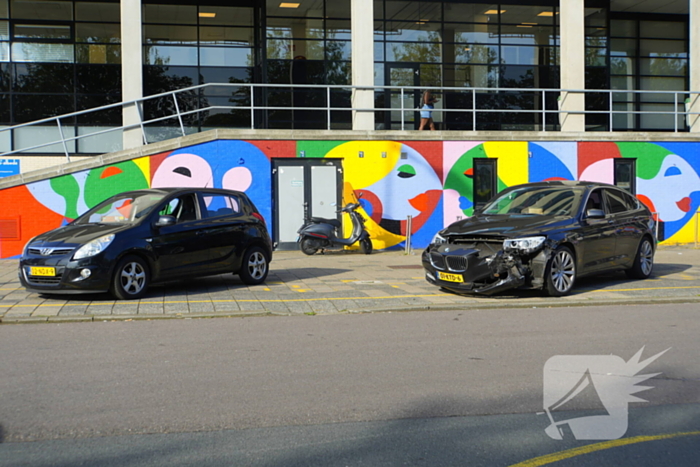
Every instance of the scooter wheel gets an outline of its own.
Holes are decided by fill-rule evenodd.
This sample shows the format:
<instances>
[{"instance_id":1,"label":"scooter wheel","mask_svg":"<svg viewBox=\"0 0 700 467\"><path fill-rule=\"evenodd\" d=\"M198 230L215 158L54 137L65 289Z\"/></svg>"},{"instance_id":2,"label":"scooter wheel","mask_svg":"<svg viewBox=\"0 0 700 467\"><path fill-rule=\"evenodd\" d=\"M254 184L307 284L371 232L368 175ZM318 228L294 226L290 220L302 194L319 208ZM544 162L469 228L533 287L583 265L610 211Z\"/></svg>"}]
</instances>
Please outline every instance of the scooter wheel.
<instances>
[{"instance_id":1,"label":"scooter wheel","mask_svg":"<svg viewBox=\"0 0 700 467\"><path fill-rule=\"evenodd\" d=\"M318 250L318 246L316 241L310 238L303 238L300 244L300 248L303 253L307 255L314 255Z\"/></svg>"},{"instance_id":2,"label":"scooter wheel","mask_svg":"<svg viewBox=\"0 0 700 467\"><path fill-rule=\"evenodd\" d=\"M360 246L362 253L367 254L371 254L373 249L371 241L368 237L360 241Z\"/></svg>"}]
</instances>

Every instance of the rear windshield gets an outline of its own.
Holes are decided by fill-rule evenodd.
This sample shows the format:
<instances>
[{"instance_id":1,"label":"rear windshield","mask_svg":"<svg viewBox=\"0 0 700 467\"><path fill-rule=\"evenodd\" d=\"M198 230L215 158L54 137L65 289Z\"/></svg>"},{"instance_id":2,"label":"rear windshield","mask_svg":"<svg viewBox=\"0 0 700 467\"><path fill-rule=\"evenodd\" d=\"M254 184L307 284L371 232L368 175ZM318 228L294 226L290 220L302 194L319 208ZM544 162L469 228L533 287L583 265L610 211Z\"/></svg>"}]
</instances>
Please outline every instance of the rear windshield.
<instances>
[{"instance_id":1,"label":"rear windshield","mask_svg":"<svg viewBox=\"0 0 700 467\"><path fill-rule=\"evenodd\" d=\"M552 216L570 216L577 212L582 195L584 190L570 187L540 187L523 187L502 193L486 205L482 212L490 215L501 214L541 215Z\"/></svg>"}]
</instances>

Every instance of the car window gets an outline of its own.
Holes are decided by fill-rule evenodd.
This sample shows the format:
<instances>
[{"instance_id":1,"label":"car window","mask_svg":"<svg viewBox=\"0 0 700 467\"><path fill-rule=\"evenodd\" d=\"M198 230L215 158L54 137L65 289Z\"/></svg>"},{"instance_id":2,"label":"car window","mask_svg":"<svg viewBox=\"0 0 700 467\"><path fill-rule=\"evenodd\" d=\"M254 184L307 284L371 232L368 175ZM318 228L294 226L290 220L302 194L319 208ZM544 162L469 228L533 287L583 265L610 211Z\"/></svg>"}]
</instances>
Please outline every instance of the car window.
<instances>
[{"instance_id":1,"label":"car window","mask_svg":"<svg viewBox=\"0 0 700 467\"><path fill-rule=\"evenodd\" d=\"M194 194L188 194L173 199L164 205L159 212L159 215L170 215L176 218L178 223L186 222L198 219L198 216L196 206L196 199Z\"/></svg>"},{"instance_id":2,"label":"car window","mask_svg":"<svg viewBox=\"0 0 700 467\"><path fill-rule=\"evenodd\" d=\"M562 216L571 215L574 210L578 209L581 190L576 190L557 187L529 187L521 189L513 190L503 194L486 206L483 212L487 214L513 214L536 215L551 215Z\"/></svg>"},{"instance_id":3,"label":"car window","mask_svg":"<svg viewBox=\"0 0 700 467\"><path fill-rule=\"evenodd\" d=\"M236 215L240 215L240 204L237 198L233 196L216 194L209 194L204 196L204 200L206 207L208 217L212 217Z\"/></svg>"},{"instance_id":4,"label":"car window","mask_svg":"<svg viewBox=\"0 0 700 467\"><path fill-rule=\"evenodd\" d=\"M585 211L583 211L587 213L591 209L595 209L604 210L602 190L593 190L589 195L589 197L586 203Z\"/></svg>"},{"instance_id":5,"label":"car window","mask_svg":"<svg viewBox=\"0 0 700 467\"><path fill-rule=\"evenodd\" d=\"M120 223L127 224L137 222L154 209L159 204L163 197L163 194L141 193L127 193L109 199L94 207L74 221L74 224L109 223Z\"/></svg>"},{"instance_id":6,"label":"car window","mask_svg":"<svg viewBox=\"0 0 700 467\"><path fill-rule=\"evenodd\" d=\"M621 191L609 189L606 189L606 198L609 212L614 214L624 212L630 210L631 208L623 193Z\"/></svg>"}]
</instances>

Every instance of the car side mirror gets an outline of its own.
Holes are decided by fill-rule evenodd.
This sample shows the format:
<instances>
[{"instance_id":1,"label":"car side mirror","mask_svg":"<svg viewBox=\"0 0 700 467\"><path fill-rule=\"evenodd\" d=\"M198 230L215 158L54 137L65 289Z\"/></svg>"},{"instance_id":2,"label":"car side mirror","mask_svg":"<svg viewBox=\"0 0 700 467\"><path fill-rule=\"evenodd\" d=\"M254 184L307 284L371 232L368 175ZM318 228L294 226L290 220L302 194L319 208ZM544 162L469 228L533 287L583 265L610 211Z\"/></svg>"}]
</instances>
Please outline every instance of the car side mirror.
<instances>
[{"instance_id":1,"label":"car side mirror","mask_svg":"<svg viewBox=\"0 0 700 467\"><path fill-rule=\"evenodd\" d=\"M588 209L586 213L586 217L589 218L596 219L600 219L605 218L605 212L601 209Z\"/></svg>"},{"instance_id":2,"label":"car side mirror","mask_svg":"<svg viewBox=\"0 0 700 467\"><path fill-rule=\"evenodd\" d=\"M154 226L159 227L157 228L175 225L177 223L177 219L173 216L169 215L160 215Z\"/></svg>"}]
</instances>

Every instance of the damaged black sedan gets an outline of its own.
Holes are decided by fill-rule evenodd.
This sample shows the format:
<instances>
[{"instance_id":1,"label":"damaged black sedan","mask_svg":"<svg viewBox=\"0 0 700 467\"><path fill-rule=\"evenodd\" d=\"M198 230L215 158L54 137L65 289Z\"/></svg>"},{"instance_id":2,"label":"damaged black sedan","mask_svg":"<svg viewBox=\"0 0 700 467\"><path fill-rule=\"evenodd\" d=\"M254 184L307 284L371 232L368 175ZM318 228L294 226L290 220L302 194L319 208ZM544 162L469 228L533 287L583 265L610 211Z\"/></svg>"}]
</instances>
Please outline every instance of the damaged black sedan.
<instances>
[{"instance_id":1,"label":"damaged black sedan","mask_svg":"<svg viewBox=\"0 0 700 467\"><path fill-rule=\"evenodd\" d=\"M551 296L569 295L578 277L613 270L624 270L630 278L645 279L652 273L656 240L654 219L649 209L628 192L611 185L588 182L552 181L513 186L500 193L472 217L454 223L437 233L421 257L427 281L442 288L458 293L469 293L490 295L515 288L541 289Z\"/></svg>"}]
</instances>

